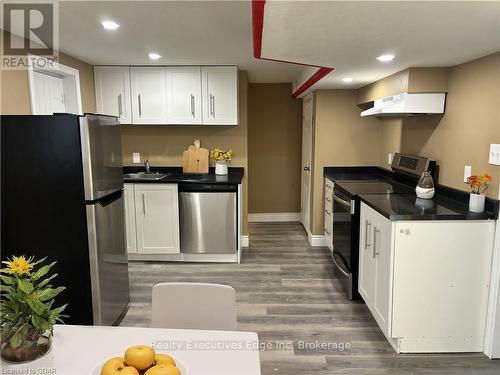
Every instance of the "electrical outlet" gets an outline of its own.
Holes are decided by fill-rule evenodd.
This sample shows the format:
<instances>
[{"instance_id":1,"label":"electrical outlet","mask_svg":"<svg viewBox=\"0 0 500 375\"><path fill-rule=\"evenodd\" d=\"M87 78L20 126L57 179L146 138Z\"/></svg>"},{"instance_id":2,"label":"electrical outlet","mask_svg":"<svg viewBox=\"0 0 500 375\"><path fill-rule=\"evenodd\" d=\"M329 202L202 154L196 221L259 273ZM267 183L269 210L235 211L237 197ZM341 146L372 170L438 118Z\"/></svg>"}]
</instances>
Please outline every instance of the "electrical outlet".
<instances>
[{"instance_id":1,"label":"electrical outlet","mask_svg":"<svg viewBox=\"0 0 500 375\"><path fill-rule=\"evenodd\" d=\"M392 153L388 153L388 164L391 165L393 160L393 155Z\"/></svg>"},{"instance_id":2,"label":"electrical outlet","mask_svg":"<svg viewBox=\"0 0 500 375\"><path fill-rule=\"evenodd\" d=\"M495 165L499 165L500 167L500 144L491 144L490 147L489 160L489 164Z\"/></svg>"},{"instance_id":3,"label":"electrical outlet","mask_svg":"<svg viewBox=\"0 0 500 375\"><path fill-rule=\"evenodd\" d=\"M464 169L464 182L467 182L467 180L472 174L472 167L470 166L465 166Z\"/></svg>"},{"instance_id":4,"label":"electrical outlet","mask_svg":"<svg viewBox=\"0 0 500 375\"><path fill-rule=\"evenodd\" d=\"M133 158L133 163L141 163L141 157L139 152L133 152L132 156Z\"/></svg>"}]
</instances>

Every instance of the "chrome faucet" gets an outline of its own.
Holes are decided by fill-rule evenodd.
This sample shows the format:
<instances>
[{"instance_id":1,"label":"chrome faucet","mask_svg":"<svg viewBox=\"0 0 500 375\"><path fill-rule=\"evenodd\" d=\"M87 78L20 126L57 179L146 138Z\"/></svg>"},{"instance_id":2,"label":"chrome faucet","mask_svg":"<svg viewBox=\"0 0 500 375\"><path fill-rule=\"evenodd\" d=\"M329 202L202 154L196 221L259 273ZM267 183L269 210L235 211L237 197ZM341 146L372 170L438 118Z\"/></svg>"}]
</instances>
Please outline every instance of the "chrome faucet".
<instances>
[{"instance_id":1,"label":"chrome faucet","mask_svg":"<svg viewBox=\"0 0 500 375\"><path fill-rule=\"evenodd\" d=\"M145 173L148 174L150 173L150 164L148 160L146 160L144 161Z\"/></svg>"}]
</instances>

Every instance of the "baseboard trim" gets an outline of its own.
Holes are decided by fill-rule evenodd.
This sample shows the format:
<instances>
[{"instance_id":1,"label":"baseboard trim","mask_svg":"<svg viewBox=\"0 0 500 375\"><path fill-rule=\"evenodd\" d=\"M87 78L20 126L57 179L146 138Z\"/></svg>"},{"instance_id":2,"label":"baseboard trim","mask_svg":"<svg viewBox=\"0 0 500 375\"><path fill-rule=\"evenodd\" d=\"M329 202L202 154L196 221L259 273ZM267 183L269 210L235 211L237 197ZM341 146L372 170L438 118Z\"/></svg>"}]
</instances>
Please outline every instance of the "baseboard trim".
<instances>
[{"instance_id":1,"label":"baseboard trim","mask_svg":"<svg viewBox=\"0 0 500 375\"><path fill-rule=\"evenodd\" d=\"M248 213L248 222L277 222L300 221L300 212L292 212L288 213Z\"/></svg>"},{"instance_id":2,"label":"baseboard trim","mask_svg":"<svg viewBox=\"0 0 500 375\"><path fill-rule=\"evenodd\" d=\"M241 246L242 248L246 248L249 247L249 235L242 235L241 238Z\"/></svg>"},{"instance_id":3,"label":"baseboard trim","mask_svg":"<svg viewBox=\"0 0 500 375\"><path fill-rule=\"evenodd\" d=\"M328 241L326 236L324 235L313 235L308 228L305 228L306 231L308 236L308 241L312 248L313 247L327 247L328 245Z\"/></svg>"}]
</instances>

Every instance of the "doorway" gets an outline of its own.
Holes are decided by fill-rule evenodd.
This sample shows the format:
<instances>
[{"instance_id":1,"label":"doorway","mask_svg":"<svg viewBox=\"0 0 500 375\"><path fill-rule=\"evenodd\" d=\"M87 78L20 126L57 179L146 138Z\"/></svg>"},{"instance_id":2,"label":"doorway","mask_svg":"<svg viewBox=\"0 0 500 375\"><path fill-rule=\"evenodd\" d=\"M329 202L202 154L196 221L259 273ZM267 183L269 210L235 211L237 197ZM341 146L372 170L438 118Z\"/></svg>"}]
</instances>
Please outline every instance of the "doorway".
<instances>
[{"instance_id":1,"label":"doorway","mask_svg":"<svg viewBox=\"0 0 500 375\"><path fill-rule=\"evenodd\" d=\"M301 221L307 233L311 233L310 229L311 209L311 196L312 152L313 122L313 95L312 93L303 98L303 112L302 135L302 160L301 183Z\"/></svg>"}]
</instances>

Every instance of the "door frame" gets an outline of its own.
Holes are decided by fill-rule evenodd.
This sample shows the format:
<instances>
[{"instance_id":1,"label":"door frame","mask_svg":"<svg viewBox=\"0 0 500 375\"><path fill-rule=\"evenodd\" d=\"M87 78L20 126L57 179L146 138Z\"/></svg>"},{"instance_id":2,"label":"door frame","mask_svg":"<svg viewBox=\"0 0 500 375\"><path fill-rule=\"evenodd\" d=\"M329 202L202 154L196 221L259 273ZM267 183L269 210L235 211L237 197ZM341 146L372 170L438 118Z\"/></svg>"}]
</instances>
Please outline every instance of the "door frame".
<instances>
[{"instance_id":1,"label":"door frame","mask_svg":"<svg viewBox=\"0 0 500 375\"><path fill-rule=\"evenodd\" d=\"M303 98L303 110L306 102L311 102L311 128L309 144L309 159L310 169L308 175L308 182L309 188L307 197L304 199L302 191L303 182L301 177L301 208L300 221L308 234L309 237L311 237L311 219L312 207L311 203L312 189L313 159L313 149L314 141L313 143L314 131L314 98L313 93L310 93ZM308 202L309 206L309 211L308 226L305 225L304 220L304 202ZM304 123L305 117L303 112L302 121L302 134L303 136ZM302 158L301 165L301 175L302 177L303 173L302 169L304 168L303 164L304 162ZM304 150L302 150L302 157L304 154Z\"/></svg>"},{"instance_id":2,"label":"door frame","mask_svg":"<svg viewBox=\"0 0 500 375\"><path fill-rule=\"evenodd\" d=\"M37 106L35 90L35 82L34 72L37 72L59 77L62 79L66 113L71 113L81 115L83 114L82 110L81 93L79 75L79 70L40 56L32 55L28 55L27 58L32 63L28 64L28 70L27 68L31 108L31 115L37 115L39 110Z\"/></svg>"}]
</instances>

